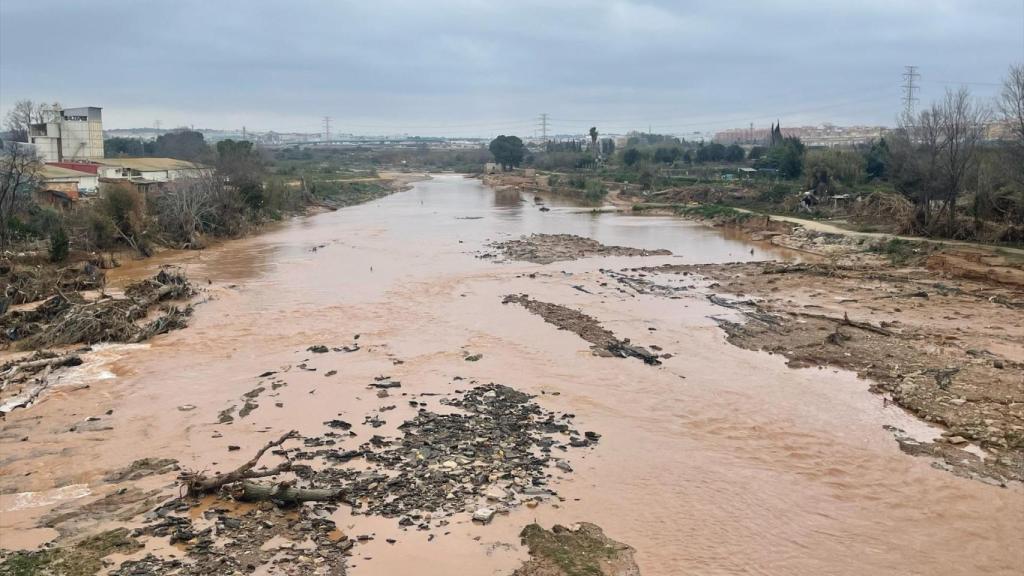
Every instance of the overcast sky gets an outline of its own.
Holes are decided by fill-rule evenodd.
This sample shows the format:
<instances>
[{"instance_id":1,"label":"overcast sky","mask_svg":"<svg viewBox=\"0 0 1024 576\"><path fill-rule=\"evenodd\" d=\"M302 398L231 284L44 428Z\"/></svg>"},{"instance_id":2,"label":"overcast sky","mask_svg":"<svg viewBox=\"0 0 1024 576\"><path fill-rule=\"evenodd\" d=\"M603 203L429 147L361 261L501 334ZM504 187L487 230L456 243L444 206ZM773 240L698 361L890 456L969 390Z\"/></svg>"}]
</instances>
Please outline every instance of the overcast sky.
<instances>
[{"instance_id":1,"label":"overcast sky","mask_svg":"<svg viewBox=\"0 0 1024 576\"><path fill-rule=\"evenodd\" d=\"M681 134L783 120L783 124L892 124L899 110L903 65L919 65L922 102L938 97L946 87L966 81L979 96L991 97L1011 63L1024 61L1024 0L699 0L513 0L401 1L123 0L0 0L0 111L5 113L16 98L103 107L105 128L190 125L207 128L319 132L323 115L332 117L332 132L491 136L499 133L534 134L538 113L549 113L553 132L580 132L595 124L604 133L643 129Z\"/></svg>"}]
</instances>

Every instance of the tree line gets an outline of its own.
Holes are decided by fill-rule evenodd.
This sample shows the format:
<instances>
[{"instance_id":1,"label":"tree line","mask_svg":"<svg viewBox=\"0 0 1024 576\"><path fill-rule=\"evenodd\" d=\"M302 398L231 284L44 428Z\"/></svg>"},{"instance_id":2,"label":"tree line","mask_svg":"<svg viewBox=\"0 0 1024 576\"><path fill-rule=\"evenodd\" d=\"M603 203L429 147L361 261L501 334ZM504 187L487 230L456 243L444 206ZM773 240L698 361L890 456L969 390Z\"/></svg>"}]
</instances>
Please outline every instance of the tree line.
<instances>
[{"instance_id":1,"label":"tree line","mask_svg":"<svg viewBox=\"0 0 1024 576\"><path fill-rule=\"evenodd\" d=\"M746 163L816 196L893 194L910 206L910 220L902 225L906 232L957 238L977 238L1024 242L1024 65L1011 66L995 103L977 100L966 87L947 91L943 97L914 115L901 117L896 128L879 140L851 149L810 149L797 137L784 137L780 128L774 125L770 142L747 149L735 144L693 143L668 135L639 133L630 135L622 149L601 158L585 150L582 142L548 143L540 153L532 154L516 136L500 136L490 145L495 160L508 168L525 163L546 170L612 175L619 170L619 181L637 182L647 190L656 182L655 174L663 167L686 167ZM998 139L989 138L988 131L1000 127L1009 132ZM597 128L591 128L591 141L596 142ZM773 193L770 200L781 202L784 198Z\"/></svg>"}]
</instances>

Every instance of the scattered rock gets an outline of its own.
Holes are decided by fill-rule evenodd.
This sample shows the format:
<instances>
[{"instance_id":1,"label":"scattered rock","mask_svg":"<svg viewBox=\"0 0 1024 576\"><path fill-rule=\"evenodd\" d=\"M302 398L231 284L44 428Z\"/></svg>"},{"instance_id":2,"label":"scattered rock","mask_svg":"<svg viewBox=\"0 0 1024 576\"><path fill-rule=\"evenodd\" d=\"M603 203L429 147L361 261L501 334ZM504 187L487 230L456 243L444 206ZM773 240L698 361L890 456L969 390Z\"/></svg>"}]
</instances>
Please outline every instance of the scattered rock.
<instances>
[{"instance_id":1,"label":"scattered rock","mask_svg":"<svg viewBox=\"0 0 1024 576\"><path fill-rule=\"evenodd\" d=\"M472 520L479 523L486 524L491 522L496 513L496 509L485 507L477 509L473 514Z\"/></svg>"}]
</instances>

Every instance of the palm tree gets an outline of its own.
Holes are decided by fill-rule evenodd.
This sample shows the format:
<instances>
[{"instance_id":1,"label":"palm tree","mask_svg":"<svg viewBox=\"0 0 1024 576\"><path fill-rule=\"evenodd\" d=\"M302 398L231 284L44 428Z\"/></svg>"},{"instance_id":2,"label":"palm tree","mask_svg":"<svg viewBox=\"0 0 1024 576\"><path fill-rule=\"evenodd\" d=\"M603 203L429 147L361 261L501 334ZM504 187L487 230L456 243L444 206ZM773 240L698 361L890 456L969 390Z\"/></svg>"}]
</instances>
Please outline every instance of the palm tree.
<instances>
[{"instance_id":1,"label":"palm tree","mask_svg":"<svg viewBox=\"0 0 1024 576\"><path fill-rule=\"evenodd\" d=\"M589 129L589 133L592 143L592 148L595 158L598 156L597 143L598 135L598 131L596 127L592 127Z\"/></svg>"}]
</instances>

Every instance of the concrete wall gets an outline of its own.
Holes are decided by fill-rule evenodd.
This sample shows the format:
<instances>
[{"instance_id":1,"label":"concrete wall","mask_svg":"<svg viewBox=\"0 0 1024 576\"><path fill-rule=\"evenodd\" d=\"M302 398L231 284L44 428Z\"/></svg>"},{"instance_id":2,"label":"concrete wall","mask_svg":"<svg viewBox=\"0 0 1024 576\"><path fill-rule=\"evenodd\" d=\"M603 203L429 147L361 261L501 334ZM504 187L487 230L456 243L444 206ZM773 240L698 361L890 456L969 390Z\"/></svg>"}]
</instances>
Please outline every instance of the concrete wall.
<instances>
[{"instance_id":1,"label":"concrete wall","mask_svg":"<svg viewBox=\"0 0 1024 576\"><path fill-rule=\"evenodd\" d=\"M36 152L41 161L46 162L57 162L60 158L60 138L52 136L30 136L30 141L35 147Z\"/></svg>"},{"instance_id":2,"label":"concrete wall","mask_svg":"<svg viewBox=\"0 0 1024 576\"><path fill-rule=\"evenodd\" d=\"M100 166L97 172L100 177L114 179L122 179L128 177L128 170L117 166Z\"/></svg>"},{"instance_id":3,"label":"concrete wall","mask_svg":"<svg viewBox=\"0 0 1024 576\"><path fill-rule=\"evenodd\" d=\"M84 108L69 108L62 111L61 133L62 139L62 151L63 159L69 160L82 159L103 159L103 142L101 109L94 107L86 107Z\"/></svg>"}]
</instances>

